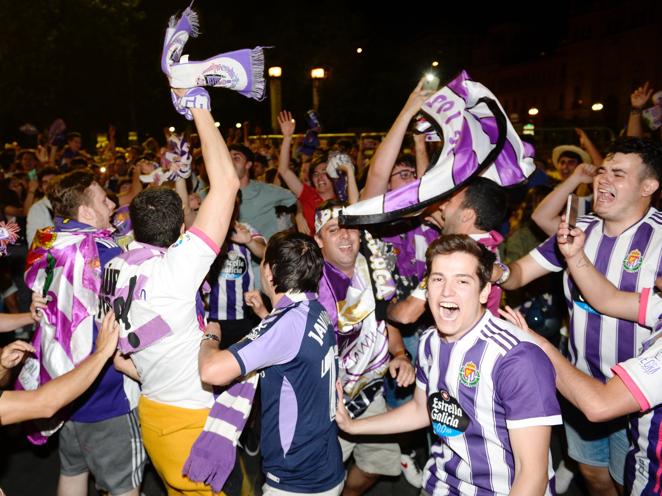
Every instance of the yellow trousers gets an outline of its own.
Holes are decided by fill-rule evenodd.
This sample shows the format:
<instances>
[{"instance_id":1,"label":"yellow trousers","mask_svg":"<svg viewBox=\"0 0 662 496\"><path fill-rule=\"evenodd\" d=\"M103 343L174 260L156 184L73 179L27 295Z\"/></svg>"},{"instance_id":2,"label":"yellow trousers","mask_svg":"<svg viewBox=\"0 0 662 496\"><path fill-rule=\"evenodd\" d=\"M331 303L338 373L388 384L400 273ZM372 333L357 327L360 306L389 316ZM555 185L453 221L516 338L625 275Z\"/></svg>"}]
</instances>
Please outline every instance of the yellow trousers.
<instances>
[{"instance_id":1,"label":"yellow trousers","mask_svg":"<svg viewBox=\"0 0 662 496\"><path fill-rule=\"evenodd\" d=\"M166 487L168 495L191 495L210 496L214 494L210 487L200 482L194 482L182 475L182 469L192 446L202 431L210 409L189 409L181 408L156 402L141 395L138 407L138 411L144 446L156 470Z\"/></svg>"}]
</instances>

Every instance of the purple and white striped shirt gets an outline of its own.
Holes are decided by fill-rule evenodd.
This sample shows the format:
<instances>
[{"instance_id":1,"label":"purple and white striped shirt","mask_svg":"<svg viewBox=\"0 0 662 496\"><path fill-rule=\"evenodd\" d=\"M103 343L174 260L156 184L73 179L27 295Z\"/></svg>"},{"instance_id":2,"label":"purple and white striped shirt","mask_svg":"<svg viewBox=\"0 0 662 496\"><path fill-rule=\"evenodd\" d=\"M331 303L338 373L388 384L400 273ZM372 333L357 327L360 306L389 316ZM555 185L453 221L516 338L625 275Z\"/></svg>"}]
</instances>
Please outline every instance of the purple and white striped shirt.
<instances>
[{"instance_id":1,"label":"purple and white striped shirt","mask_svg":"<svg viewBox=\"0 0 662 496\"><path fill-rule=\"evenodd\" d=\"M244 293L255 289L255 278L252 267L252 256L248 247L228 241L227 252L221 256L221 260L216 261L219 265L218 276L210 281L211 291L209 298L209 318L213 320L237 320L244 319L249 311L244 300ZM251 225L243 224L251 233L252 238L264 238Z\"/></svg>"},{"instance_id":2,"label":"purple and white striped shirt","mask_svg":"<svg viewBox=\"0 0 662 496\"><path fill-rule=\"evenodd\" d=\"M603 220L593 214L577 219L577 227L585 231L586 235L584 250L588 258L605 277L622 291L637 292L654 286L656 278L662 274L662 213L652 207L641 220L614 238L603 233ZM570 325L570 349L572 360L576 367L603 382L612 376L611 367L637 355L645 340L650 337L651 330L632 322L601 315L586 302L566 272L564 276L564 290L571 318ZM556 236L552 236L530 253L536 262L545 269L557 272L563 270L565 262L556 245Z\"/></svg>"},{"instance_id":3,"label":"purple and white striped shirt","mask_svg":"<svg viewBox=\"0 0 662 496\"><path fill-rule=\"evenodd\" d=\"M613 367L613 371L623 382L640 406L641 414L630 416L630 437L632 445L626 459L625 472L625 483L626 495L662 495L662 322L662 297L646 289L641 296L640 324L655 328L655 333L644 344L641 354Z\"/></svg>"},{"instance_id":4,"label":"purple and white striped shirt","mask_svg":"<svg viewBox=\"0 0 662 496\"><path fill-rule=\"evenodd\" d=\"M447 342L432 326L421 338L417 362L416 385L426 392L431 423L436 440L431 449L431 456L425 467L423 488L434 496L453 494L473 494L508 495L515 477L515 463L508 432L513 429L561 424L561 416L556 394L554 369L543 351L533 343L524 331L505 321L493 316L486 310L480 320L456 342ZM550 454L548 470L549 480L554 476ZM549 484L545 494L552 494Z\"/></svg>"}]
</instances>

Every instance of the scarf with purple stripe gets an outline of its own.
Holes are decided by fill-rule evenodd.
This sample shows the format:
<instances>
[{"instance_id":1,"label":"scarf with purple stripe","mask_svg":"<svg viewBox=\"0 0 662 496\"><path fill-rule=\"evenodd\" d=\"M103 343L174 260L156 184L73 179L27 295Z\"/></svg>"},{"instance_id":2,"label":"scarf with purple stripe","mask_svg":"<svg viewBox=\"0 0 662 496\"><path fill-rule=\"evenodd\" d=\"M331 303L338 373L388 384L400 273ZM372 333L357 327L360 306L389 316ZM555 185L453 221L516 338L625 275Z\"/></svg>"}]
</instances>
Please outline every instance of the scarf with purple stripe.
<instances>
[{"instance_id":1,"label":"scarf with purple stripe","mask_svg":"<svg viewBox=\"0 0 662 496\"><path fill-rule=\"evenodd\" d=\"M192 88L198 86L222 87L234 90L247 97L258 100L263 100L265 88L263 48L243 49L216 55L204 61L188 61L188 55L183 55L184 46L190 37L197 37L199 33L198 14L191 9L192 2L179 17L171 16L165 35L161 61L161 69L169 79L171 88Z\"/></svg>"},{"instance_id":2,"label":"scarf with purple stripe","mask_svg":"<svg viewBox=\"0 0 662 496\"><path fill-rule=\"evenodd\" d=\"M71 228L68 221L56 217L55 226L39 230L36 234L27 259L25 278L26 285L33 291L49 299L32 340L36 358L27 359L17 379L16 389L34 390L41 385L71 370L91 353L93 345L93 330L95 317L99 304L99 294L101 283L101 269L96 240L112 241L110 230L98 230L92 227L81 229L80 224L71 222ZM43 444L61 425L60 421L33 424L28 437L34 444Z\"/></svg>"},{"instance_id":3,"label":"scarf with purple stripe","mask_svg":"<svg viewBox=\"0 0 662 496\"><path fill-rule=\"evenodd\" d=\"M533 147L521 141L497 99L485 86L472 80L463 70L456 78L428 99L422 106L421 113L424 118L424 125L418 128L419 132L434 133L443 137L444 144L438 159L421 178L383 195L360 202L345 208L340 217L340 223L346 225L358 225L385 222L407 215L413 215L426 206L437 202L450 195L475 174L479 174L503 186L511 186L523 182L536 169L532 159Z\"/></svg>"},{"instance_id":4,"label":"scarf with purple stripe","mask_svg":"<svg viewBox=\"0 0 662 496\"><path fill-rule=\"evenodd\" d=\"M365 387L384 376L388 368L389 359L387 331L384 321L378 321L375 313L376 305L368 263L365 257L359 254L355 263L355 273L351 280L331 263L325 262L319 293L319 300L328 312L335 327L338 345L340 377L343 388L350 401L358 396Z\"/></svg>"}]
</instances>

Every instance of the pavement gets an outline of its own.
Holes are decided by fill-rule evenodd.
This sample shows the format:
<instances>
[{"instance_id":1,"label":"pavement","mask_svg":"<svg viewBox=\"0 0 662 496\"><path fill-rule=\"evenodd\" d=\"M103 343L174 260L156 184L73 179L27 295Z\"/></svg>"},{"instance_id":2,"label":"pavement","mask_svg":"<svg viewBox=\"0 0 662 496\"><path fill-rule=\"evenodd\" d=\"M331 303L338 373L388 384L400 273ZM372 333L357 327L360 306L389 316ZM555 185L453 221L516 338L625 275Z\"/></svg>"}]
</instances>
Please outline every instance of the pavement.
<instances>
[{"instance_id":1,"label":"pavement","mask_svg":"<svg viewBox=\"0 0 662 496\"><path fill-rule=\"evenodd\" d=\"M18 426L0 427L0 486L8 496L32 496L55 495L59 468L57 452L57 439L53 439L46 445L37 447L28 443ZM240 451L239 456L245 468L246 480L243 491L239 489L242 484L233 484L233 488L227 492L228 496L261 496L262 479L259 456L251 457ZM369 496L416 496L420 491L407 483L403 476L390 478L384 478L365 495ZM165 496L166 492L152 467L148 466L146 470L142 490L143 496ZM587 494L577 482L576 477L565 496L581 496ZM101 496L90 481L88 496Z\"/></svg>"}]
</instances>

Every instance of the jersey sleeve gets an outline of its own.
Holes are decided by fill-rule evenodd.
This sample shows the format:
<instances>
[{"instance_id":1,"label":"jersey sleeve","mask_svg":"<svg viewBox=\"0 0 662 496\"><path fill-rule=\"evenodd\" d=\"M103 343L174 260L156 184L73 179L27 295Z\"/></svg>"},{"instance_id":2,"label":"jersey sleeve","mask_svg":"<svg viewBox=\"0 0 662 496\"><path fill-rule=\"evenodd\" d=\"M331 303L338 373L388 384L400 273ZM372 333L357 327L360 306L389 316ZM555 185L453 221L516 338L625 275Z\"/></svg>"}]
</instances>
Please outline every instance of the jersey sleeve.
<instances>
[{"instance_id":1,"label":"jersey sleeve","mask_svg":"<svg viewBox=\"0 0 662 496\"><path fill-rule=\"evenodd\" d=\"M653 345L640 355L615 365L612 370L624 383L627 388L639 404L641 412L645 411L662 403L662 352L662 339L658 338Z\"/></svg>"},{"instance_id":2,"label":"jersey sleeve","mask_svg":"<svg viewBox=\"0 0 662 496\"><path fill-rule=\"evenodd\" d=\"M529 253L538 265L551 272L559 272L565 268L565 261L558 249L556 235L552 235L545 241L531 251Z\"/></svg>"},{"instance_id":3,"label":"jersey sleeve","mask_svg":"<svg viewBox=\"0 0 662 496\"><path fill-rule=\"evenodd\" d=\"M233 345L228 348L240 365L242 375L274 365L286 363L295 358L300 349L306 326L306 314L294 308L283 315L272 314L268 316L243 340Z\"/></svg>"},{"instance_id":4,"label":"jersey sleeve","mask_svg":"<svg viewBox=\"0 0 662 496\"><path fill-rule=\"evenodd\" d=\"M185 299L190 299L198 290L221 248L199 229L193 227L186 232L172 245L168 249L162 260L162 264L159 268L163 283L177 289L171 293Z\"/></svg>"},{"instance_id":5,"label":"jersey sleeve","mask_svg":"<svg viewBox=\"0 0 662 496\"><path fill-rule=\"evenodd\" d=\"M553 367L545 353L536 345L528 342L521 342L506 354L502 359L495 373L495 388L497 396L504 407L507 427L511 429L538 426L558 425L562 423L560 408L556 395L555 374Z\"/></svg>"}]
</instances>

